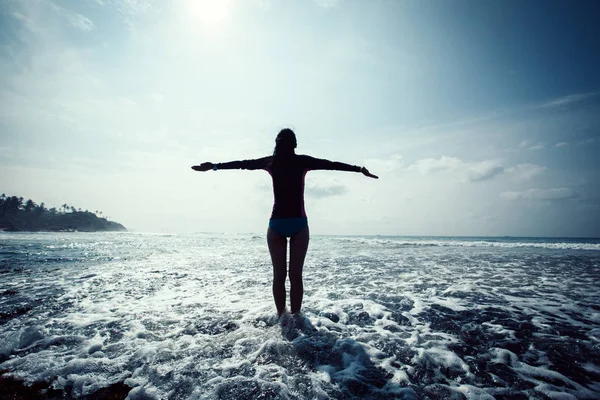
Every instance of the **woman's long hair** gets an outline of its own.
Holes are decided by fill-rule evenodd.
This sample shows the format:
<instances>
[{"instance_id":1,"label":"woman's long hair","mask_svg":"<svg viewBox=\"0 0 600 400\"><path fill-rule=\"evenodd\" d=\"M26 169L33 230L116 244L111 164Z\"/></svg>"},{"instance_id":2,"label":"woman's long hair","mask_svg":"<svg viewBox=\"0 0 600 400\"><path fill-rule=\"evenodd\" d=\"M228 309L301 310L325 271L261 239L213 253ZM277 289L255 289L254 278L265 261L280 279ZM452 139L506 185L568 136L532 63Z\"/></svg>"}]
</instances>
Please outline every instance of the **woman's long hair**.
<instances>
[{"instance_id":1,"label":"woman's long hair","mask_svg":"<svg viewBox=\"0 0 600 400\"><path fill-rule=\"evenodd\" d=\"M275 142L276 142L275 147L273 152L273 156L272 165L285 165L292 159L295 154L295 149L297 145L296 137L294 132L290 128L285 128L280 131L277 136Z\"/></svg>"}]
</instances>

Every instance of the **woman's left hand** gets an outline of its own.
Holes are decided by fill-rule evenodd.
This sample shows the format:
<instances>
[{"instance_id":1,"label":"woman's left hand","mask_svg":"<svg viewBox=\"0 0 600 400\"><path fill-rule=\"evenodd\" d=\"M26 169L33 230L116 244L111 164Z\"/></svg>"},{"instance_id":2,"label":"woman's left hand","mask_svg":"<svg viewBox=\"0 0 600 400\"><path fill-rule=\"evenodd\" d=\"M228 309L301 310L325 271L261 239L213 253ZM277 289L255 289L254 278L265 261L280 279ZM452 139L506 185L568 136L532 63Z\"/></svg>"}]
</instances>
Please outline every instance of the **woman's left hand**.
<instances>
[{"instance_id":1,"label":"woman's left hand","mask_svg":"<svg viewBox=\"0 0 600 400\"><path fill-rule=\"evenodd\" d=\"M205 162L201 164L193 166L191 168L196 171L204 172L209 170L213 168L213 164L210 162Z\"/></svg>"},{"instance_id":2,"label":"woman's left hand","mask_svg":"<svg viewBox=\"0 0 600 400\"><path fill-rule=\"evenodd\" d=\"M379 179L379 177L375 175L370 173L367 168L363 167L362 166L361 173L364 175L371 178L378 179Z\"/></svg>"}]
</instances>

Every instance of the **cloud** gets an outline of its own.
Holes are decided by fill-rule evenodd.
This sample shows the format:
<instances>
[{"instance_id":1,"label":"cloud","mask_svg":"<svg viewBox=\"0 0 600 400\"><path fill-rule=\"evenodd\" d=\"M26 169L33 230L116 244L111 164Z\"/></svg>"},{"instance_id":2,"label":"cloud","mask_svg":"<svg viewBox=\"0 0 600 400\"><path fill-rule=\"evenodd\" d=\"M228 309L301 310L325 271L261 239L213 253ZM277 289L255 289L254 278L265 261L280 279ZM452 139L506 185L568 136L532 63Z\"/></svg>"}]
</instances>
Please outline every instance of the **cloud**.
<instances>
[{"instance_id":1,"label":"cloud","mask_svg":"<svg viewBox=\"0 0 600 400\"><path fill-rule=\"evenodd\" d=\"M0 146L0 156L5 157L11 157L14 151L12 146Z\"/></svg>"},{"instance_id":2,"label":"cloud","mask_svg":"<svg viewBox=\"0 0 600 400\"><path fill-rule=\"evenodd\" d=\"M498 160L486 160L478 162L468 163L454 157L442 156L438 158L427 158L416 161L415 163L408 167L408 170L418 171L422 174L429 174L439 172L455 172L463 176L463 179L470 182L475 182L490 179L502 173L505 169Z\"/></svg>"},{"instance_id":3,"label":"cloud","mask_svg":"<svg viewBox=\"0 0 600 400\"><path fill-rule=\"evenodd\" d=\"M347 187L342 184L338 181L334 179L334 180L327 181L321 180L317 182L315 181L306 181L305 194L310 197L321 198L330 197L343 194L347 192Z\"/></svg>"},{"instance_id":4,"label":"cloud","mask_svg":"<svg viewBox=\"0 0 600 400\"><path fill-rule=\"evenodd\" d=\"M11 16L21 22L24 27L30 31L35 33L40 31L40 27L38 25L35 21L19 12L13 12Z\"/></svg>"},{"instance_id":5,"label":"cloud","mask_svg":"<svg viewBox=\"0 0 600 400\"><path fill-rule=\"evenodd\" d=\"M313 0L314 3L321 7L326 8L332 8L337 6L343 1L341 0Z\"/></svg>"},{"instance_id":6,"label":"cloud","mask_svg":"<svg viewBox=\"0 0 600 400\"><path fill-rule=\"evenodd\" d=\"M536 188L521 192L505 192L501 193L501 197L510 200L518 200L523 199L545 201L556 201L574 199L579 197L579 194L570 188L561 187L563 188L540 189Z\"/></svg>"},{"instance_id":7,"label":"cloud","mask_svg":"<svg viewBox=\"0 0 600 400\"><path fill-rule=\"evenodd\" d=\"M486 160L475 162L466 162L454 157L443 156L439 158L427 158L419 160L408 167L408 170L418 171L422 174L428 174L440 172L453 172L463 177L464 181L473 182L477 182L491 179L504 173L514 174L521 179L526 180L531 179L545 171L546 167L535 164L527 163L520 164L510 167L504 167L500 160Z\"/></svg>"},{"instance_id":8,"label":"cloud","mask_svg":"<svg viewBox=\"0 0 600 400\"><path fill-rule=\"evenodd\" d=\"M264 10L269 10L271 7L271 0L253 0L253 4Z\"/></svg>"},{"instance_id":9,"label":"cloud","mask_svg":"<svg viewBox=\"0 0 600 400\"><path fill-rule=\"evenodd\" d=\"M587 197L582 197L581 200L581 204L587 207L594 208L594 209L599 208L600 208L600 196L591 196Z\"/></svg>"},{"instance_id":10,"label":"cloud","mask_svg":"<svg viewBox=\"0 0 600 400\"><path fill-rule=\"evenodd\" d=\"M598 92L592 92L594 93L589 93L573 94L554 99L542 104L540 108L552 108L557 107L566 108L574 104L584 101L593 97L599 94Z\"/></svg>"},{"instance_id":11,"label":"cloud","mask_svg":"<svg viewBox=\"0 0 600 400\"><path fill-rule=\"evenodd\" d=\"M68 14L67 17L72 26L73 26L85 32L91 31L94 27L94 25L92 21L88 18L80 14Z\"/></svg>"},{"instance_id":12,"label":"cloud","mask_svg":"<svg viewBox=\"0 0 600 400\"><path fill-rule=\"evenodd\" d=\"M545 171L546 167L535 164L523 163L525 164L519 164L515 166L506 169L506 171L510 173L515 174L520 178L525 180L529 180Z\"/></svg>"},{"instance_id":13,"label":"cloud","mask_svg":"<svg viewBox=\"0 0 600 400\"><path fill-rule=\"evenodd\" d=\"M567 145L570 145L566 142L558 142L560 143L556 143L553 147L557 148L569 146Z\"/></svg>"},{"instance_id":14,"label":"cloud","mask_svg":"<svg viewBox=\"0 0 600 400\"><path fill-rule=\"evenodd\" d=\"M132 107L137 105L137 102L134 100L128 97L122 96L118 96L118 100L123 107Z\"/></svg>"},{"instance_id":15,"label":"cloud","mask_svg":"<svg viewBox=\"0 0 600 400\"><path fill-rule=\"evenodd\" d=\"M595 140L594 138L590 138L582 141L580 141L576 144L581 145L585 145L590 144L595 142Z\"/></svg>"},{"instance_id":16,"label":"cloud","mask_svg":"<svg viewBox=\"0 0 600 400\"><path fill-rule=\"evenodd\" d=\"M395 154L385 158L373 159L368 159L364 160L364 165L371 170L378 172L390 172L395 170L403 166L402 156L398 154Z\"/></svg>"},{"instance_id":17,"label":"cloud","mask_svg":"<svg viewBox=\"0 0 600 400\"><path fill-rule=\"evenodd\" d=\"M465 215L465 218L473 220L492 221L494 221L498 219L496 216L488 215L482 215L475 213L469 213Z\"/></svg>"},{"instance_id":18,"label":"cloud","mask_svg":"<svg viewBox=\"0 0 600 400\"><path fill-rule=\"evenodd\" d=\"M537 143L527 148L530 150L540 150L545 148L546 147L544 143Z\"/></svg>"},{"instance_id":19,"label":"cloud","mask_svg":"<svg viewBox=\"0 0 600 400\"><path fill-rule=\"evenodd\" d=\"M530 150L540 150L545 148L546 146L543 142L532 143L526 140L524 141L522 141L519 147L520 148L524 148Z\"/></svg>"},{"instance_id":20,"label":"cloud","mask_svg":"<svg viewBox=\"0 0 600 400\"><path fill-rule=\"evenodd\" d=\"M160 103L163 101L163 97L161 93L155 92L153 92L152 95L151 95L155 102Z\"/></svg>"},{"instance_id":21,"label":"cloud","mask_svg":"<svg viewBox=\"0 0 600 400\"><path fill-rule=\"evenodd\" d=\"M112 6L116 8L117 10L123 14L132 15L141 15L146 14L149 10L153 8L152 0L107 0L100 2L100 4Z\"/></svg>"},{"instance_id":22,"label":"cloud","mask_svg":"<svg viewBox=\"0 0 600 400\"><path fill-rule=\"evenodd\" d=\"M96 3L99 5L115 11L119 15L127 27L133 28L137 20L156 12L160 9L154 0L96 0Z\"/></svg>"},{"instance_id":23,"label":"cloud","mask_svg":"<svg viewBox=\"0 0 600 400\"><path fill-rule=\"evenodd\" d=\"M417 161L407 169L411 170L415 170L423 174L427 174L433 172L455 170L459 169L463 164L461 160L457 158L445 156L441 156L440 158L426 158Z\"/></svg>"},{"instance_id":24,"label":"cloud","mask_svg":"<svg viewBox=\"0 0 600 400\"><path fill-rule=\"evenodd\" d=\"M468 166L466 171L468 180L473 182L485 180L490 179L502 173L506 169L501 165L494 161L485 160L486 161L474 163Z\"/></svg>"},{"instance_id":25,"label":"cloud","mask_svg":"<svg viewBox=\"0 0 600 400\"><path fill-rule=\"evenodd\" d=\"M51 3L52 6L56 11L64 16L72 26L85 32L91 31L94 27L94 23L90 19L85 16L69 10L63 7L57 5L53 3Z\"/></svg>"}]
</instances>

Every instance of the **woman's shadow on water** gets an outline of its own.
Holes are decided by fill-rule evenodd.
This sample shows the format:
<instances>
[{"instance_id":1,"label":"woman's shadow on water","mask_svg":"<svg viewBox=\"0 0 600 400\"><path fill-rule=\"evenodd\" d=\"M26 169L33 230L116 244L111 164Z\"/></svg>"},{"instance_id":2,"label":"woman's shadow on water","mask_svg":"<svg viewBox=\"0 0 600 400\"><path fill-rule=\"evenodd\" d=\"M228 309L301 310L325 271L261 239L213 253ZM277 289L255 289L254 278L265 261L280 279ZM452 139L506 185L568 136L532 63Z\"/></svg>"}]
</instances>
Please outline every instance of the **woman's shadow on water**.
<instances>
[{"instance_id":1,"label":"woman's shadow on water","mask_svg":"<svg viewBox=\"0 0 600 400\"><path fill-rule=\"evenodd\" d=\"M340 338L326 329L317 330L305 315L284 315L280 321L282 335L292 343L298 356L312 369L326 372L342 393L336 393L339 398L394 399L403 394L402 398L416 398L412 389L402 388L390 381L391 375L379 367L375 366L361 344L350 338Z\"/></svg>"}]
</instances>

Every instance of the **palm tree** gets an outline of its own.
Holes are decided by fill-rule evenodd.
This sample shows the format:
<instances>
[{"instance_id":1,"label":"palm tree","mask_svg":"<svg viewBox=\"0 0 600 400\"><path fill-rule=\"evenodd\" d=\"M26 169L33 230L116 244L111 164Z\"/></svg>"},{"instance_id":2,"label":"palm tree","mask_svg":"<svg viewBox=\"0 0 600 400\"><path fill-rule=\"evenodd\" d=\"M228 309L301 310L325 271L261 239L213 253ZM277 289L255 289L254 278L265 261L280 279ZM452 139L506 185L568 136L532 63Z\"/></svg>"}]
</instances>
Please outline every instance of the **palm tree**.
<instances>
[{"instance_id":1,"label":"palm tree","mask_svg":"<svg viewBox=\"0 0 600 400\"><path fill-rule=\"evenodd\" d=\"M7 211L16 212L21 208L23 201L23 197L19 198L15 196L11 196L9 197L8 197L5 203L5 210Z\"/></svg>"},{"instance_id":2,"label":"palm tree","mask_svg":"<svg viewBox=\"0 0 600 400\"><path fill-rule=\"evenodd\" d=\"M29 212L36 207L35 201L34 203L31 199L28 199L26 203L25 204L25 211L28 212Z\"/></svg>"}]
</instances>

